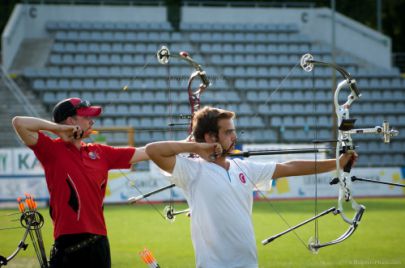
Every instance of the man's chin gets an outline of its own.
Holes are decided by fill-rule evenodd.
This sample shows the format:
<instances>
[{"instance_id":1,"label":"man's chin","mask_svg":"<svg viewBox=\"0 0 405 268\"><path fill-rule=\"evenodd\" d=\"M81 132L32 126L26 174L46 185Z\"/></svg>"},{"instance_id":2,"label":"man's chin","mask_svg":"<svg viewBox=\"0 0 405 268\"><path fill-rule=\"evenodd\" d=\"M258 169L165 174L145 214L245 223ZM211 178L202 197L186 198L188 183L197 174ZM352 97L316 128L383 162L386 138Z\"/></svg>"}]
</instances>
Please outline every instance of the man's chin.
<instances>
[{"instance_id":1,"label":"man's chin","mask_svg":"<svg viewBox=\"0 0 405 268\"><path fill-rule=\"evenodd\" d=\"M233 145L232 145L226 149L224 149L223 154L224 155L226 155L230 153L235 150L235 146Z\"/></svg>"}]
</instances>

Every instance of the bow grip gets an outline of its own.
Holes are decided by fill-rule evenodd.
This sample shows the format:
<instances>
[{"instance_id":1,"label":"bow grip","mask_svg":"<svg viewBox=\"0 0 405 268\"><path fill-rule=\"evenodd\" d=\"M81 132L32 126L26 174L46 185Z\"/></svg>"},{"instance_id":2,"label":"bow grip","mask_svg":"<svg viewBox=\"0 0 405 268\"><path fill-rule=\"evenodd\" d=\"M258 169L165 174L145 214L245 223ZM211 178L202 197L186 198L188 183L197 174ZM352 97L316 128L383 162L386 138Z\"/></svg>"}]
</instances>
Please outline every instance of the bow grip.
<instances>
[{"instance_id":1,"label":"bow grip","mask_svg":"<svg viewBox=\"0 0 405 268\"><path fill-rule=\"evenodd\" d=\"M343 166L343 171L349 173L351 170L353 163L353 159L351 159L351 161L350 159L344 167Z\"/></svg>"},{"instance_id":2,"label":"bow grip","mask_svg":"<svg viewBox=\"0 0 405 268\"><path fill-rule=\"evenodd\" d=\"M356 150L354 145L344 145L346 146L342 146L342 148L340 150L340 154L342 154ZM350 172L353 164L354 163L354 159L353 154L350 160L349 160L343 168L343 171L346 172Z\"/></svg>"}]
</instances>

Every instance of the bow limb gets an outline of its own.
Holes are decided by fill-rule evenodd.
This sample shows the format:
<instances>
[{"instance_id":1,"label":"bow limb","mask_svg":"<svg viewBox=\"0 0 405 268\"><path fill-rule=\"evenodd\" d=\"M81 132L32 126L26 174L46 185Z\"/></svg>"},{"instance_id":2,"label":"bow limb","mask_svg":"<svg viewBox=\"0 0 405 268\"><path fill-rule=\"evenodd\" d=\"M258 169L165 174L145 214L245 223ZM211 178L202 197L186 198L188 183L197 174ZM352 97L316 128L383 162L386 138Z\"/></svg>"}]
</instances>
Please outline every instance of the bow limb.
<instances>
[{"instance_id":1,"label":"bow limb","mask_svg":"<svg viewBox=\"0 0 405 268\"><path fill-rule=\"evenodd\" d=\"M21 250L26 250L26 249L28 246L27 242L26 244L25 242L27 238L30 231L31 223L25 228L25 231L22 237L13 253L12 253L7 257L1 256L0 254L0 267L8 264L8 262L12 260L20 251Z\"/></svg>"},{"instance_id":2,"label":"bow limb","mask_svg":"<svg viewBox=\"0 0 405 268\"><path fill-rule=\"evenodd\" d=\"M196 70L192 72L188 80L187 90L188 92L188 97L190 108L190 115L186 117L190 120L188 130L188 136L187 140L193 140L192 134L194 114L200 109L200 99L201 95L204 91L210 84L210 82L206 74L201 65L196 62L188 53L183 51L176 55L171 55L170 50L166 46L162 46L157 52L156 54L158 62L162 64L168 64L171 58L177 58L185 61L192 66ZM175 210L172 200L172 191L171 196L169 204L164 210L164 217L170 221L175 221L175 216L181 214L189 212L189 209L178 211ZM134 203L151 195L156 194L165 190L173 188L176 184L170 184L170 185L162 187L145 194L142 194L136 197L132 197L127 200L131 203ZM196 78L200 78L201 83L195 91L193 88L193 82ZM169 123L170 128L171 127L184 124L173 123ZM192 155L189 157L193 157Z\"/></svg>"},{"instance_id":3,"label":"bow limb","mask_svg":"<svg viewBox=\"0 0 405 268\"><path fill-rule=\"evenodd\" d=\"M360 205L358 210L355 215L349 227L346 231L346 232L336 239L328 242L321 243L320 244L318 240L310 241L308 247L312 252L317 253L319 249L328 246L340 243L347 239L348 238L354 233L357 228L363 214L365 210L364 206Z\"/></svg>"}]
</instances>

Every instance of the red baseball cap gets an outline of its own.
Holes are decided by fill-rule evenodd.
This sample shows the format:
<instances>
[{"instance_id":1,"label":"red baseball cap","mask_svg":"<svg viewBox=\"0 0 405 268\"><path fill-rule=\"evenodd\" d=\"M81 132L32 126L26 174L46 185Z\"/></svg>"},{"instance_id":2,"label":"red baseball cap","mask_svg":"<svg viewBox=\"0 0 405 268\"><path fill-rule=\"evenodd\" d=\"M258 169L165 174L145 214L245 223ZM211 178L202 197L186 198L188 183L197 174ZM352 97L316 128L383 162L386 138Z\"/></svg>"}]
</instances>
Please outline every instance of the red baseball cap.
<instances>
[{"instance_id":1,"label":"red baseball cap","mask_svg":"<svg viewBox=\"0 0 405 268\"><path fill-rule=\"evenodd\" d=\"M68 117L76 115L83 116L98 117L101 113L103 109L99 106L92 106L89 101L78 98L68 98L57 103L53 109L53 114L54 122L58 123L62 122L68 118Z\"/></svg>"}]
</instances>

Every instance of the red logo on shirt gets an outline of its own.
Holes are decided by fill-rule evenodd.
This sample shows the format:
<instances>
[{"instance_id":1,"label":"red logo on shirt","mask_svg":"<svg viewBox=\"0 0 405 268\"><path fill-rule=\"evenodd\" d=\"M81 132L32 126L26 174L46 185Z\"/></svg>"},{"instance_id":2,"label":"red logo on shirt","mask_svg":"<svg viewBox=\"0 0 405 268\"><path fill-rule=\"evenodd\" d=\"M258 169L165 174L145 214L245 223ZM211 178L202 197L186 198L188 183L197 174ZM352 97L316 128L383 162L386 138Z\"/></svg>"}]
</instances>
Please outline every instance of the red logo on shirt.
<instances>
[{"instance_id":1,"label":"red logo on shirt","mask_svg":"<svg viewBox=\"0 0 405 268\"><path fill-rule=\"evenodd\" d=\"M240 173L239 176L240 181L244 184L246 183L246 179L244 174L242 173Z\"/></svg>"}]
</instances>

